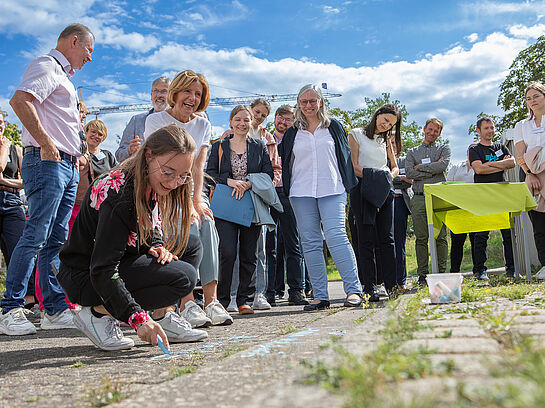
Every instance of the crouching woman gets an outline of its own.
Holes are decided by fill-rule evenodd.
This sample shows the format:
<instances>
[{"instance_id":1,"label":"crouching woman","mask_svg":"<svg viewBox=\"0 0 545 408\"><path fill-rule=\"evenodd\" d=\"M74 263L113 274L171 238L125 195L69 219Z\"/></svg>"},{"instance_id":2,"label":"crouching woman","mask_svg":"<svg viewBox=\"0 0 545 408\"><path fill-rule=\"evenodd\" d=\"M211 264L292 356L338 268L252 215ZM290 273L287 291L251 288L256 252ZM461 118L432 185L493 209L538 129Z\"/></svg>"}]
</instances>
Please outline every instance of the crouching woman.
<instances>
[{"instance_id":1,"label":"crouching woman","mask_svg":"<svg viewBox=\"0 0 545 408\"><path fill-rule=\"evenodd\" d=\"M164 343L194 341L207 337L206 331L192 329L190 324L175 312L181 298L193 291L197 277L196 268L201 250L199 240L189 234L191 209L191 169L194 159L195 143L185 130L176 125L169 125L151 134L136 154L117 169L98 178L86 192L70 236L60 253L61 262L58 279L71 301L84 306L74 317L74 323L96 346L104 350L126 349L134 346L133 340L123 336L118 322L126 322L135 329L138 336L145 342L156 344L158 334Z\"/></svg>"}]
</instances>

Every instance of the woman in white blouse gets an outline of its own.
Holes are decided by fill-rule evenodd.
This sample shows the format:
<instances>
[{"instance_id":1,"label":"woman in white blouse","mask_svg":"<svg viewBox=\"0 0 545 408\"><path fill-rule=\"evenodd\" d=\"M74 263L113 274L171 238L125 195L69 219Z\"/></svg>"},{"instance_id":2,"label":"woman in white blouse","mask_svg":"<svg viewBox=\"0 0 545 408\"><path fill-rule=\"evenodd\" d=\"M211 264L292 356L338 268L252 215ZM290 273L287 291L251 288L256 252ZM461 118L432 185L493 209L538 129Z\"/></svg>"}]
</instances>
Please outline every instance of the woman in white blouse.
<instances>
[{"instance_id":1,"label":"woman in white blouse","mask_svg":"<svg viewBox=\"0 0 545 408\"><path fill-rule=\"evenodd\" d=\"M298 94L294 125L288 129L284 135L280 150L282 166L282 180L285 193L289 198L295 215L303 249L305 259L314 293L314 300L308 305L304 306L304 310L311 311L327 308L330 304L329 299L326 266L323 254L323 240L321 224L329 250L342 278L346 295L345 306L359 306L362 302L362 289L357 275L356 258L347 237L345 225L346 192L351 190L357 183L350 157L350 153L345 130L339 122L328 117L320 88L314 85L305 85Z\"/></svg>"},{"instance_id":2,"label":"woman in white blouse","mask_svg":"<svg viewBox=\"0 0 545 408\"><path fill-rule=\"evenodd\" d=\"M385 288L389 294L396 288L396 265L393 222L394 212L393 198L394 200L393 180L399 173L389 133L395 127L393 139L396 145L396 151L401 152L402 148L400 128L402 119L401 114L395 105L384 105L377 110L366 127L353 129L349 132L349 142L354 169L359 182L358 187L352 190L350 196L350 201L356 220L358 235L358 251L361 270L359 271L363 286L364 293L369 295L369 301L379 301L376 285L377 277L375 259L375 252L380 259ZM378 244L375 251L375 240Z\"/></svg>"},{"instance_id":3,"label":"woman in white blouse","mask_svg":"<svg viewBox=\"0 0 545 408\"><path fill-rule=\"evenodd\" d=\"M168 88L167 101L170 107L164 111L151 114L147 117L145 125L144 138L160 128L173 123L185 129L196 143L196 155L192 170L193 188L192 205L192 233L200 235L203 255L199 268L199 276L203 290L205 308L204 312L195 302L192 293L182 299L181 310L181 316L189 321L193 327L205 327L211 325L231 324L233 320L217 299L218 269L219 271L218 254L219 238L214 223L213 214L209 207L208 197L203 192L203 177L211 133L211 123L199 114L207 108L209 100L209 87L203 75L188 70L178 73Z\"/></svg>"},{"instance_id":4,"label":"woman in white blouse","mask_svg":"<svg viewBox=\"0 0 545 408\"><path fill-rule=\"evenodd\" d=\"M537 176L530 171L524 159L524 153L537 146L545 147L545 86L540 83L531 83L526 89L525 94L525 98L529 113L529 117L517 123L515 127L515 133L514 138L517 155L517 160L519 165L526 174L526 182L533 194L539 191L542 186ZM542 267L536 276L539 279L545 279L545 213L531 210L529 214L533 227L535 244L538 252L538 257Z\"/></svg>"}]
</instances>

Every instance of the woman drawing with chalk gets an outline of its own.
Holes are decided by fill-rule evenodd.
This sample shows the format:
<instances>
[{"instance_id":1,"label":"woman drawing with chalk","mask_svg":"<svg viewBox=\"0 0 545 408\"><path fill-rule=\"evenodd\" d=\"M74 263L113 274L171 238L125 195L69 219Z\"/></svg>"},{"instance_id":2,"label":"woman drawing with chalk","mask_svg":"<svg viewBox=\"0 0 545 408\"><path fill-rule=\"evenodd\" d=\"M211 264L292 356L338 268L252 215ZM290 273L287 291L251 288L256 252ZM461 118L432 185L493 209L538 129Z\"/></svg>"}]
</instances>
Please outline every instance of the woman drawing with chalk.
<instances>
[{"instance_id":1,"label":"woman drawing with chalk","mask_svg":"<svg viewBox=\"0 0 545 408\"><path fill-rule=\"evenodd\" d=\"M121 164L119 168L98 178L87 191L75 221L71 235L60 253L61 264L58 279L71 301L84 306L74 317L75 324L96 346L104 350L130 349L135 344L131 338L124 337L119 327L119 322L128 322L142 340L155 345L159 336L167 347L169 342L195 341L208 337L205 331L192 329L190 324L176 313L176 306L182 298L193 290L197 277L195 267L198 263L201 249L198 238L189 234L191 211L191 168L194 160L195 144L186 131L177 125L170 125L156 131L149 136L135 155ZM153 310L150 316L145 310Z\"/></svg>"}]
</instances>

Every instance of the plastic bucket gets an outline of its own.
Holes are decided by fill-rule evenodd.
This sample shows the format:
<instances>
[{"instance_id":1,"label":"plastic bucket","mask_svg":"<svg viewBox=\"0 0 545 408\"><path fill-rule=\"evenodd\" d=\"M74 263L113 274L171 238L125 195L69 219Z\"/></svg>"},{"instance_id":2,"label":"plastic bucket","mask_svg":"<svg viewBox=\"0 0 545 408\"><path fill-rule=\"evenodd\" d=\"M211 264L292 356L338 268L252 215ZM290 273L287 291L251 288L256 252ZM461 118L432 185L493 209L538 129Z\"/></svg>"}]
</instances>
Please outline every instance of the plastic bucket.
<instances>
[{"instance_id":1,"label":"plastic bucket","mask_svg":"<svg viewBox=\"0 0 545 408\"><path fill-rule=\"evenodd\" d=\"M439 274L428 274L426 277L429 289L431 303L437 304L444 303L455 303L461 301L461 285L463 278L462 273L443 273Z\"/></svg>"}]
</instances>

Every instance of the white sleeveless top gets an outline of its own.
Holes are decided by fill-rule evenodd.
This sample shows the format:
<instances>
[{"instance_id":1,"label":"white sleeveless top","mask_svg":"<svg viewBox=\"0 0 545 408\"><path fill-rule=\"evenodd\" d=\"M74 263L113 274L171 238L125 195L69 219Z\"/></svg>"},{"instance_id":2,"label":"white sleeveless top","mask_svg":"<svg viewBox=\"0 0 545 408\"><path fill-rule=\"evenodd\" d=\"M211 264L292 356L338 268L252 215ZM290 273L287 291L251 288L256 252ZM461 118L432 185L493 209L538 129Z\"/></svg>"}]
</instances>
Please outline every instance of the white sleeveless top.
<instances>
[{"instance_id":1,"label":"white sleeveless top","mask_svg":"<svg viewBox=\"0 0 545 408\"><path fill-rule=\"evenodd\" d=\"M389 170L387 164L387 160L386 143L381 135L375 135L373 139L369 139L362 128L356 128L351 130L349 134L351 134L359 145L358 164L364 168L376 168L385 170Z\"/></svg>"}]
</instances>

